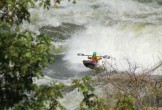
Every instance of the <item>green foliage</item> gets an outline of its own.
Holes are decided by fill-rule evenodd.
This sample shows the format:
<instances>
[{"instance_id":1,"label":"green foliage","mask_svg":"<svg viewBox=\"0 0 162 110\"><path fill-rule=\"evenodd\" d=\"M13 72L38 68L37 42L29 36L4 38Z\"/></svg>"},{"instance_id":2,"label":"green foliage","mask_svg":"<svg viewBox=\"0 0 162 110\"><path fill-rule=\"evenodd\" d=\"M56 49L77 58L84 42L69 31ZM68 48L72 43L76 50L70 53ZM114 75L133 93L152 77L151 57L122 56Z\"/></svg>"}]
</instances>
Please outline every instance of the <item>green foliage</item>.
<instances>
[{"instance_id":1,"label":"green foliage","mask_svg":"<svg viewBox=\"0 0 162 110\"><path fill-rule=\"evenodd\" d=\"M91 82L93 82L93 79L91 77L87 76L86 76L81 79L83 80L77 80L79 79L73 80L72 84L80 89L77 89L82 91L80 92L86 93L90 91L93 92L94 90L94 89L90 83Z\"/></svg>"},{"instance_id":2,"label":"green foliage","mask_svg":"<svg viewBox=\"0 0 162 110\"><path fill-rule=\"evenodd\" d=\"M50 0L40 0L42 1L38 1L40 2L39 5L40 7L44 6L42 7L49 9L50 4ZM37 1L39 0L35 0Z\"/></svg>"},{"instance_id":3,"label":"green foliage","mask_svg":"<svg viewBox=\"0 0 162 110\"><path fill-rule=\"evenodd\" d=\"M95 90L91 84L93 81L93 79L91 77L87 76L86 76L81 79L83 80L73 80L72 84L77 88L78 88L78 91L82 92L82 93L84 97L84 98L80 105L80 110L108 110L108 109L104 103L104 100L99 99L95 93L94 95L94 90Z\"/></svg>"},{"instance_id":4,"label":"green foliage","mask_svg":"<svg viewBox=\"0 0 162 110\"><path fill-rule=\"evenodd\" d=\"M27 100L28 98L27 94L32 92L36 89L36 85L33 82L33 78L36 77L38 78L43 75L42 71L45 66L52 61L52 58L50 58L50 49L51 41L50 37L44 36L45 35L40 35L36 36L36 35L29 32L28 31L20 33L15 33L10 31L10 32L6 31L8 27L3 24L1 24L2 27L0 33L0 54L1 52L0 59L0 95L1 93L0 102L0 108L2 109L11 107L16 103L17 103L22 100Z\"/></svg>"},{"instance_id":5,"label":"green foliage","mask_svg":"<svg viewBox=\"0 0 162 110\"><path fill-rule=\"evenodd\" d=\"M40 6L44 6L42 7L49 9L50 4L50 0L1 0L0 3L0 10L3 11L1 16L0 17L0 21L2 21L10 24L11 25L17 24L18 25L22 23L24 19L25 20L29 22L30 22L30 12L28 11L29 7L35 7L35 2L39 2Z\"/></svg>"},{"instance_id":6,"label":"green foliage","mask_svg":"<svg viewBox=\"0 0 162 110\"><path fill-rule=\"evenodd\" d=\"M0 3L0 9L2 12L0 16L0 21L3 22L9 23L10 25L14 25L14 24L18 25L22 23L23 23L24 20L30 22L30 13L28 9L31 7L35 7L35 2L38 2L40 7L45 7L43 8L49 9L50 5L51 5L50 0L1 0ZM76 0L73 0L73 3L76 3ZM60 1L62 0L58 0Z\"/></svg>"},{"instance_id":7,"label":"green foliage","mask_svg":"<svg viewBox=\"0 0 162 110\"><path fill-rule=\"evenodd\" d=\"M40 7L41 6L48 9L50 5L50 0L0 0L0 8L1 12L0 19L0 54L1 52L0 59L0 95L1 93L0 102L0 110L7 109L15 105L16 109L33 109L34 106L36 110L46 110L46 108L55 110L57 106L58 108L64 109L57 100L58 98L62 97L60 90L62 86L60 85L49 85L37 87L37 85L33 83L33 78L38 78L43 75L43 70L52 60L51 56L50 58L51 38L43 35L37 35L27 31L23 32L20 32L17 30L13 32L10 30L16 25L18 30L18 27L24 20L30 22L30 14L29 9L30 7L35 8L35 2L38 2ZM44 103L50 103L47 108Z\"/></svg>"},{"instance_id":8,"label":"green foliage","mask_svg":"<svg viewBox=\"0 0 162 110\"><path fill-rule=\"evenodd\" d=\"M15 106L14 110L57 110L59 108L61 110L65 110L65 108L60 104L58 100L59 98L63 98L63 96L60 90L65 86L63 84L55 85L57 84L53 84L51 85L42 85L38 88L37 89L34 93L34 96L31 96L29 100L24 101L17 104Z\"/></svg>"},{"instance_id":9,"label":"green foliage","mask_svg":"<svg viewBox=\"0 0 162 110\"><path fill-rule=\"evenodd\" d=\"M12 28L16 25L18 30L18 26L23 23L24 20L30 22L30 15L29 8L35 8L35 2L39 2L39 6L49 9L50 5L50 0L0 0L0 8L1 12L0 19L0 54L1 52L0 59L0 95L1 93L0 102L0 110L11 108L14 106L16 110L45 110L49 109L52 110L56 110L57 108L64 109L61 105L56 99L63 97L60 91L64 85L55 85L57 84L49 85L43 85L39 87L33 82L33 78L38 78L43 76L43 70L48 64L52 62L52 58L50 57L51 39L50 37L42 35L37 35L27 31L23 32L19 32L19 30L12 32Z\"/></svg>"},{"instance_id":10,"label":"green foliage","mask_svg":"<svg viewBox=\"0 0 162 110\"><path fill-rule=\"evenodd\" d=\"M116 104L115 109L116 110L135 110L134 103L134 101L132 97L126 94L125 94L121 97L117 97L119 98Z\"/></svg>"}]
</instances>

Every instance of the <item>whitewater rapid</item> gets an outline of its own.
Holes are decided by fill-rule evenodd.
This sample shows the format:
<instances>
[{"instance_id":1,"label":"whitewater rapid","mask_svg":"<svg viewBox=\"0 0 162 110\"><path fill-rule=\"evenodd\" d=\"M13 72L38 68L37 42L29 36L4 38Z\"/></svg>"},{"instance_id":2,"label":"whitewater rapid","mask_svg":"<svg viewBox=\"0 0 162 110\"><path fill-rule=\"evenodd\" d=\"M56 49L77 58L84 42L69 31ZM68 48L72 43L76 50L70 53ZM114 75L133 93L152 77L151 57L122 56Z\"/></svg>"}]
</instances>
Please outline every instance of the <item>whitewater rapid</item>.
<instances>
[{"instance_id":1,"label":"whitewater rapid","mask_svg":"<svg viewBox=\"0 0 162 110\"><path fill-rule=\"evenodd\" d=\"M96 51L98 55L108 55L116 59L114 60L107 59L107 62L112 64L116 66L116 68L123 71L128 69L128 62L125 62L127 58L131 63L136 65L141 68L147 68L152 66L159 62L162 58L162 8L161 6L162 2L159 0L78 0L76 4L69 3L68 0L61 1L61 5L57 9L53 7L53 0L51 0L51 6L48 11L38 7L30 9L31 15L31 23L24 22L20 30L29 30L37 33L41 33L39 29L44 26L51 26L55 27L59 26L63 26L62 23L70 23L78 25L83 25L86 29L75 31L71 36L71 37L62 42L53 42L54 45L64 45L67 49L59 55L55 55L55 63L51 65L45 69L47 75L53 79L57 79L53 81L64 82L69 85L70 85L72 78L79 78L85 75L90 75L94 74L81 63L88 58L86 57L77 56L78 53L91 54ZM83 100L82 99L82 95L81 95L75 90L65 95L65 98L61 100L68 110L72 110L76 109L79 105L79 101ZM46 78L48 83L52 81L47 78ZM74 95L79 95L79 97L74 97ZM47 82L43 80L42 79L41 82ZM106 66L109 68L109 65Z\"/></svg>"},{"instance_id":2,"label":"whitewater rapid","mask_svg":"<svg viewBox=\"0 0 162 110\"><path fill-rule=\"evenodd\" d=\"M161 38L162 33L161 32L162 26L158 26L143 24L121 23L123 24L118 24L112 27L96 26L88 26L86 31L82 32L78 35L74 35L69 41L69 47L66 54L65 59L72 63L72 64L76 63L80 63L83 59L86 59L86 57L79 57L75 54L79 53L92 54L93 51L95 51L101 55L109 55L115 58L116 58L116 62L117 62L120 69L124 68L128 68L122 65L126 65L125 59L127 59L134 64L136 64L139 66L144 67L151 66L157 63L161 54L161 49L162 49L161 45L162 37Z\"/></svg>"},{"instance_id":3,"label":"whitewater rapid","mask_svg":"<svg viewBox=\"0 0 162 110\"><path fill-rule=\"evenodd\" d=\"M56 9L51 6L50 10L45 10L41 8L31 9L31 21L30 25L24 22L22 30L27 28L32 31L39 33L39 29L43 26L58 26L65 22L73 23L79 25L85 25L86 29L76 33L74 33L70 39L67 39L67 49L64 53L65 55L63 59L69 63L67 66L72 69L82 71L85 67L81 67L82 61L86 59L86 57L78 57L76 53L92 54L93 51L95 51L100 55L109 55L115 58L119 69L124 69L128 66L125 67L126 64L124 59L128 59L129 61L142 67L150 67L155 64L160 60L162 47L162 32L161 34L162 26L162 11L161 2L158 0L84 0L78 1L75 5L65 0L61 2L60 8ZM50 2L53 4L53 1Z\"/></svg>"},{"instance_id":4,"label":"whitewater rapid","mask_svg":"<svg viewBox=\"0 0 162 110\"><path fill-rule=\"evenodd\" d=\"M161 43L162 39L162 35L161 31L162 27L160 18L162 18L162 9L155 1L150 3L140 3L136 1L128 0L111 0L107 1L103 0L99 1L96 0L96 6L100 6L96 9L88 11L85 16L87 17L87 13L89 17L93 18L90 22L86 21L86 30L82 32L75 34L68 42L68 49L66 53L65 59L72 63L71 65L75 64L76 65L83 61L81 60L87 59L84 57L79 57L76 55L77 53L92 54L93 51L96 51L100 55L109 55L116 58L115 64L117 64L117 68L121 70L125 70L129 68L126 58L133 64L135 64L139 67L144 68L150 67L154 65L160 61L162 45ZM75 69L80 69L78 68L75 65ZM108 60L109 63L113 61Z\"/></svg>"}]
</instances>

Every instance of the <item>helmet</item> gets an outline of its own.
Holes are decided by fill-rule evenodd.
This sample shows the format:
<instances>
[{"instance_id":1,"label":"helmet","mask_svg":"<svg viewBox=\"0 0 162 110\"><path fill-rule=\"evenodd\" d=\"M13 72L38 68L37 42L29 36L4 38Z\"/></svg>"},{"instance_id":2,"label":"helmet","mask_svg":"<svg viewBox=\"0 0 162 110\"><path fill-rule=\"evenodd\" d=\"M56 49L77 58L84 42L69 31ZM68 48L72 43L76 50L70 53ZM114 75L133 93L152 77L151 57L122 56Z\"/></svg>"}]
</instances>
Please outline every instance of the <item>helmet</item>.
<instances>
[{"instance_id":1,"label":"helmet","mask_svg":"<svg viewBox=\"0 0 162 110\"><path fill-rule=\"evenodd\" d=\"M93 52L93 55L96 55L96 52Z\"/></svg>"}]
</instances>

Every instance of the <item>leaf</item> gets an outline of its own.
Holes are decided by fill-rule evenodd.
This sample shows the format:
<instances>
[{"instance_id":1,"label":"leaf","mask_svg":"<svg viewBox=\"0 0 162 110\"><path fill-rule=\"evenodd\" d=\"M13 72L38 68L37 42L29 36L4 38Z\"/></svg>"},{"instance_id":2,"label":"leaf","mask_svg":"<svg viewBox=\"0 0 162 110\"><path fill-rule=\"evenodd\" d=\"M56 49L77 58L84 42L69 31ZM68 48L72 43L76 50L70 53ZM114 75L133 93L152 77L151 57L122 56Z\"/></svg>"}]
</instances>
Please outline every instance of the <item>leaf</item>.
<instances>
[{"instance_id":1,"label":"leaf","mask_svg":"<svg viewBox=\"0 0 162 110\"><path fill-rule=\"evenodd\" d=\"M35 7L35 3L31 0L29 0L29 1L31 5L31 7L35 8L33 7Z\"/></svg>"},{"instance_id":2,"label":"leaf","mask_svg":"<svg viewBox=\"0 0 162 110\"><path fill-rule=\"evenodd\" d=\"M49 93L51 96L54 96L55 94L53 90L50 90Z\"/></svg>"},{"instance_id":3,"label":"leaf","mask_svg":"<svg viewBox=\"0 0 162 110\"><path fill-rule=\"evenodd\" d=\"M31 54L32 53L28 52L24 55L29 58L31 57Z\"/></svg>"},{"instance_id":4,"label":"leaf","mask_svg":"<svg viewBox=\"0 0 162 110\"><path fill-rule=\"evenodd\" d=\"M5 59L9 58L8 57L8 54L5 54Z\"/></svg>"}]
</instances>

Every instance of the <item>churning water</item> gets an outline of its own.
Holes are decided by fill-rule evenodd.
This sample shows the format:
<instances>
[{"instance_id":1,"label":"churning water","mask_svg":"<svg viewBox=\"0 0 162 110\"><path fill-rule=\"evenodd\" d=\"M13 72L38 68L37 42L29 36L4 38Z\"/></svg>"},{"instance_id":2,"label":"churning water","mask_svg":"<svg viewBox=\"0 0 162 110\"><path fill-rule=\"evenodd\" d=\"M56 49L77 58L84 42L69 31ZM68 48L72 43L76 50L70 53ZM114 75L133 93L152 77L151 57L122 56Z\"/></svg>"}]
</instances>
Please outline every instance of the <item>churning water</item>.
<instances>
[{"instance_id":1,"label":"churning water","mask_svg":"<svg viewBox=\"0 0 162 110\"><path fill-rule=\"evenodd\" d=\"M51 7L48 11L39 8L37 9L31 9L32 15L32 23L29 25L24 22L24 28L29 27L28 28L37 32L40 27L48 25L53 26L58 26L64 22L68 22L85 26L86 30L79 32L75 33L68 41L68 48L64 59L69 61L73 67L73 63L79 63L85 58L78 57L76 54L80 52L87 54L92 54L93 51L95 51L101 55L109 55L116 58L116 60L121 62L123 58L128 58L132 62L145 67L150 66L157 62L159 57L161 56L161 52L162 44L161 45L162 35L161 31L162 27L162 9L160 0L99 0L84 0L78 1L78 3L74 5L72 3L68 3L66 0L61 2L60 8L56 9Z\"/></svg>"},{"instance_id":2,"label":"churning water","mask_svg":"<svg viewBox=\"0 0 162 110\"><path fill-rule=\"evenodd\" d=\"M77 56L77 53L92 54L93 51L95 51L100 55L109 55L117 59L113 61L108 60L108 62L113 62L117 64L119 69L123 70L127 68L127 66L124 59L129 59L129 61L136 64L141 67L146 67L151 66L157 63L161 57L162 43L162 0L82 0L78 0L77 4L68 3L68 0L63 0L65 1L61 1L61 5L58 9L51 7L48 11L39 8L30 10L32 14L31 16L32 18L30 25L28 23L24 23L22 30L28 28L28 29L39 33L39 29L43 26L60 26L64 22L66 22L85 26L85 30L78 31L73 33L71 38L65 40L67 49L63 53L63 57L55 63L52 68L50 65L51 70L53 70L51 74L58 73L54 75L56 76L63 77L66 73L66 76L72 77L72 72L79 73L86 71L81 61L87 58ZM70 105L68 110L70 110L76 107ZM73 93L69 93L67 97L71 98ZM75 98L71 103L75 102ZM59 66L56 66L58 62Z\"/></svg>"},{"instance_id":3,"label":"churning water","mask_svg":"<svg viewBox=\"0 0 162 110\"><path fill-rule=\"evenodd\" d=\"M160 60L158 59L161 55L162 43L161 44L162 39L162 35L161 31L162 27L162 7L158 3L160 2L154 1L147 1L142 3L134 0L94 0L92 1L90 0L83 3L77 3L78 7L84 7L79 10L76 5L73 10L74 16L70 18L77 23L82 23L86 26L86 30L76 34L69 40L67 53L69 53L64 57L72 63L79 63L84 59L77 56L76 57L76 53L83 52L83 53L92 54L92 51L97 51L101 56L106 54L116 58L117 65L121 69L125 68L123 59L129 59L132 63L136 63L138 65L142 67L152 66Z\"/></svg>"}]
</instances>

